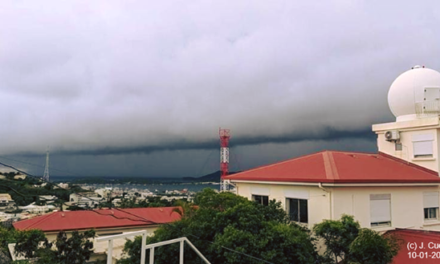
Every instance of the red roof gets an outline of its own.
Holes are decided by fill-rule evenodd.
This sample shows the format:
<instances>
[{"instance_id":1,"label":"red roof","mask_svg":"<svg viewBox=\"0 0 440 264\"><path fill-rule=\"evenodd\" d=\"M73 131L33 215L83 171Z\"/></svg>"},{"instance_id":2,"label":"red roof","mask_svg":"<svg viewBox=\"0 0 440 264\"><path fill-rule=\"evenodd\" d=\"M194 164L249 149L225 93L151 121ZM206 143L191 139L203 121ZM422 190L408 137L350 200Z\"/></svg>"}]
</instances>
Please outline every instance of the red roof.
<instances>
[{"instance_id":1,"label":"red roof","mask_svg":"<svg viewBox=\"0 0 440 264\"><path fill-rule=\"evenodd\" d=\"M407 229L397 229L389 231L384 234L392 234L403 240L401 247L397 255L393 259L393 264L427 263L428 264L432 263L432 264L440 262L440 257L439 253L440 245L440 232L436 231L415 230Z\"/></svg>"},{"instance_id":2,"label":"red roof","mask_svg":"<svg viewBox=\"0 0 440 264\"><path fill-rule=\"evenodd\" d=\"M16 229L20 230L39 229L45 232L66 230L99 229L104 228L127 227L151 225L169 223L178 220L182 217L177 213L172 210L179 207L158 207L156 208L137 208L116 210L114 209L90 210L78 211L70 211L56 212L37 217L30 219L20 221L13 224Z\"/></svg>"},{"instance_id":3,"label":"red roof","mask_svg":"<svg viewBox=\"0 0 440 264\"><path fill-rule=\"evenodd\" d=\"M437 172L421 167L387 155L382 153L376 154L350 152L328 151L324 151L312 154L265 166L260 167L225 177L225 179L251 181L270 181L293 182L311 182L334 183L440 183L440 178Z\"/></svg>"}]
</instances>

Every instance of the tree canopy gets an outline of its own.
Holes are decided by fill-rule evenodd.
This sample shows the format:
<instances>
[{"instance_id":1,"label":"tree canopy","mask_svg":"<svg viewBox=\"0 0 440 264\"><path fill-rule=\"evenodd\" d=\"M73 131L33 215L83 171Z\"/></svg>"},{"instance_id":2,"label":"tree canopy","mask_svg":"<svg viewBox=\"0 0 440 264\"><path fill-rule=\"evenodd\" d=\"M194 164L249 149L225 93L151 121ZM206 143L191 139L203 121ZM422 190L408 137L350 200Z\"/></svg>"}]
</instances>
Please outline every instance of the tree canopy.
<instances>
[{"instance_id":1,"label":"tree canopy","mask_svg":"<svg viewBox=\"0 0 440 264\"><path fill-rule=\"evenodd\" d=\"M383 264L390 263L397 254L400 246L400 240L394 236L381 236L378 232L368 229L361 229L359 223L351 216L343 215L340 220L326 220L314 226L313 230L317 236L323 239L326 246L325 258L327 257L326 263L351 263L374 264L372 263Z\"/></svg>"},{"instance_id":2,"label":"tree canopy","mask_svg":"<svg viewBox=\"0 0 440 264\"><path fill-rule=\"evenodd\" d=\"M95 237L95 231L91 230L80 233L77 231L72 232L71 236L68 238L66 233L62 231L58 233L56 241L50 243L42 232L38 230L31 230L29 231L18 231L19 235L17 236L15 250L19 254L24 256L27 258L37 258L36 264L37 263L45 264L43 263L63 264L67 263L72 264L84 264L89 260L93 251L93 243L90 239Z\"/></svg>"},{"instance_id":3,"label":"tree canopy","mask_svg":"<svg viewBox=\"0 0 440 264\"><path fill-rule=\"evenodd\" d=\"M318 258L312 238L307 229L293 223L289 223L287 215L279 202L271 201L268 206L263 206L231 193L217 193L211 189L205 189L194 198L198 209L192 212L187 207L180 212L188 216L179 221L170 224L164 225L157 229L154 236L148 238L147 243L154 243L181 237L187 237L202 253L209 260L213 263L264 263L263 260L269 261L273 263L315 263ZM174 244L155 249L155 263L178 263L179 255L179 244ZM130 263L139 262L141 241L140 236L133 241L127 241L124 251L128 257L117 263ZM185 249L185 263L201 263L199 257L189 247Z\"/></svg>"}]
</instances>

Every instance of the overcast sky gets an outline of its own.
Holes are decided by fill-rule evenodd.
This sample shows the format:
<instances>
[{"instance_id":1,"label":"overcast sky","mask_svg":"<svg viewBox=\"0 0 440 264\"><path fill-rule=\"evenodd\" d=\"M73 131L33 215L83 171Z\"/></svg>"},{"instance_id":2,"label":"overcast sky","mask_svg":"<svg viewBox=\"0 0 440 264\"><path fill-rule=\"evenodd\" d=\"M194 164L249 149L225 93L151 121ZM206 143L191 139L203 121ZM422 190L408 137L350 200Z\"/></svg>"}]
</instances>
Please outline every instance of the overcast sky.
<instances>
[{"instance_id":1,"label":"overcast sky","mask_svg":"<svg viewBox=\"0 0 440 264\"><path fill-rule=\"evenodd\" d=\"M51 146L51 165L72 175L145 176L155 177L198 176L217 170L219 166L218 127L231 128L231 165L233 170L241 170L325 149L353 150L373 152L377 151L371 124L395 121L387 105L387 89L397 76L418 63L440 71L440 3L436 1L208 1L87 1L33 1L1 0L0 6L0 161L7 162L35 174L42 174L44 168L9 160L13 159L43 166L46 146ZM69 174L51 170L52 175Z\"/></svg>"}]
</instances>

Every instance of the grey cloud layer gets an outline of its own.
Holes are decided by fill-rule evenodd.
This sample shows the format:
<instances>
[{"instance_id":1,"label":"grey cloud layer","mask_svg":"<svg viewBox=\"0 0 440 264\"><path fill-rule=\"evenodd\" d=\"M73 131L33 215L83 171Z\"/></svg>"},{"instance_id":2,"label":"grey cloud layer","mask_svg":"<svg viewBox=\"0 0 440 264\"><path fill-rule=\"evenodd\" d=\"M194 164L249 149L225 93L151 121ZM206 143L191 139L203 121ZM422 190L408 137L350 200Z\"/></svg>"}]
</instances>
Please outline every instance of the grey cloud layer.
<instances>
[{"instance_id":1,"label":"grey cloud layer","mask_svg":"<svg viewBox=\"0 0 440 264\"><path fill-rule=\"evenodd\" d=\"M440 50L438 29L440 15L437 1L414 3L367 1L328 1L320 4L294 1L170 1L166 3L149 1L45 1L31 2L3 1L0 5L0 122L0 138L4 139L0 145L0 154L41 153L48 144L55 152L78 154L108 154L183 149L204 149L216 145L219 126L230 128L239 145L308 140L321 138L364 137L372 123L392 120L386 102L387 89L396 76L416 64L424 64L439 71L440 63L436 57Z\"/></svg>"}]
</instances>

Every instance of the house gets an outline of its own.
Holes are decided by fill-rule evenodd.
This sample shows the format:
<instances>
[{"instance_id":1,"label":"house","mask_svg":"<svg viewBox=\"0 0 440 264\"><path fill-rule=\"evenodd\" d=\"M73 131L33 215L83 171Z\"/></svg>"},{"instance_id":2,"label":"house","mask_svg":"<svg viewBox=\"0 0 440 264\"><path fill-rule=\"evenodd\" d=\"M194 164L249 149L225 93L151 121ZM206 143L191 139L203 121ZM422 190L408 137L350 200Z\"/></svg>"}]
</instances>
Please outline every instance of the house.
<instances>
[{"instance_id":1,"label":"house","mask_svg":"<svg viewBox=\"0 0 440 264\"><path fill-rule=\"evenodd\" d=\"M150 236L160 225L170 223L181 219L181 215L173 211L179 207L158 207L156 208L109 209L97 210L71 211L55 212L29 219L16 222L13 225L16 230L23 230L38 229L44 232L49 241L55 241L57 234L61 231L65 231L68 235L73 231L84 231L94 229L98 237L101 236L113 235L136 231L146 230ZM90 260L93 260L105 258L108 243L104 242L99 242L94 241L95 253ZM126 240L124 239L119 239L113 241L113 255L120 257L122 254L122 250Z\"/></svg>"},{"instance_id":2,"label":"house","mask_svg":"<svg viewBox=\"0 0 440 264\"><path fill-rule=\"evenodd\" d=\"M14 176L13 179L16 180L20 180L18 179L22 180L25 180L27 176L27 175L22 174L18 174Z\"/></svg>"},{"instance_id":3,"label":"house","mask_svg":"<svg viewBox=\"0 0 440 264\"><path fill-rule=\"evenodd\" d=\"M56 209L54 205L36 205L35 202L32 203L26 206L19 206L19 209L23 210L23 212L25 212L33 214L43 214L52 210L54 210Z\"/></svg>"},{"instance_id":4,"label":"house","mask_svg":"<svg viewBox=\"0 0 440 264\"><path fill-rule=\"evenodd\" d=\"M105 201L105 199L104 198L94 197L80 197L77 203L75 204L79 207L88 208L98 208L99 204Z\"/></svg>"},{"instance_id":5,"label":"house","mask_svg":"<svg viewBox=\"0 0 440 264\"><path fill-rule=\"evenodd\" d=\"M56 196L50 195L40 195L39 197L38 195L38 200L42 202L45 202L47 204L53 204L58 198Z\"/></svg>"},{"instance_id":6,"label":"house","mask_svg":"<svg viewBox=\"0 0 440 264\"><path fill-rule=\"evenodd\" d=\"M385 231L397 228L407 228L431 230L440 230L439 211L439 201L440 179L439 175L440 159L440 72L417 66L398 77L391 86L388 96L389 107L396 118L396 122L372 125L377 137L378 153L368 153L329 151L324 151L249 170L225 177L223 180L235 185L237 194L267 205L269 199L280 201L292 220L310 227L326 219L339 219L343 213L352 215L360 222L361 226L379 231Z\"/></svg>"},{"instance_id":7,"label":"house","mask_svg":"<svg viewBox=\"0 0 440 264\"><path fill-rule=\"evenodd\" d=\"M2 207L6 206L10 203L14 201L12 199L10 195L11 194L5 193L0 193L0 207Z\"/></svg>"},{"instance_id":8,"label":"house","mask_svg":"<svg viewBox=\"0 0 440 264\"><path fill-rule=\"evenodd\" d=\"M11 197L10 194L6 193L0 193L0 211L12 211L16 209L16 205L14 201Z\"/></svg>"},{"instance_id":9,"label":"house","mask_svg":"<svg viewBox=\"0 0 440 264\"><path fill-rule=\"evenodd\" d=\"M77 204L80 200L82 198L86 197L90 198L94 197L97 198L98 196L99 195L93 192L81 192L79 193L74 193L70 194L69 199L70 203L75 204Z\"/></svg>"}]
</instances>

